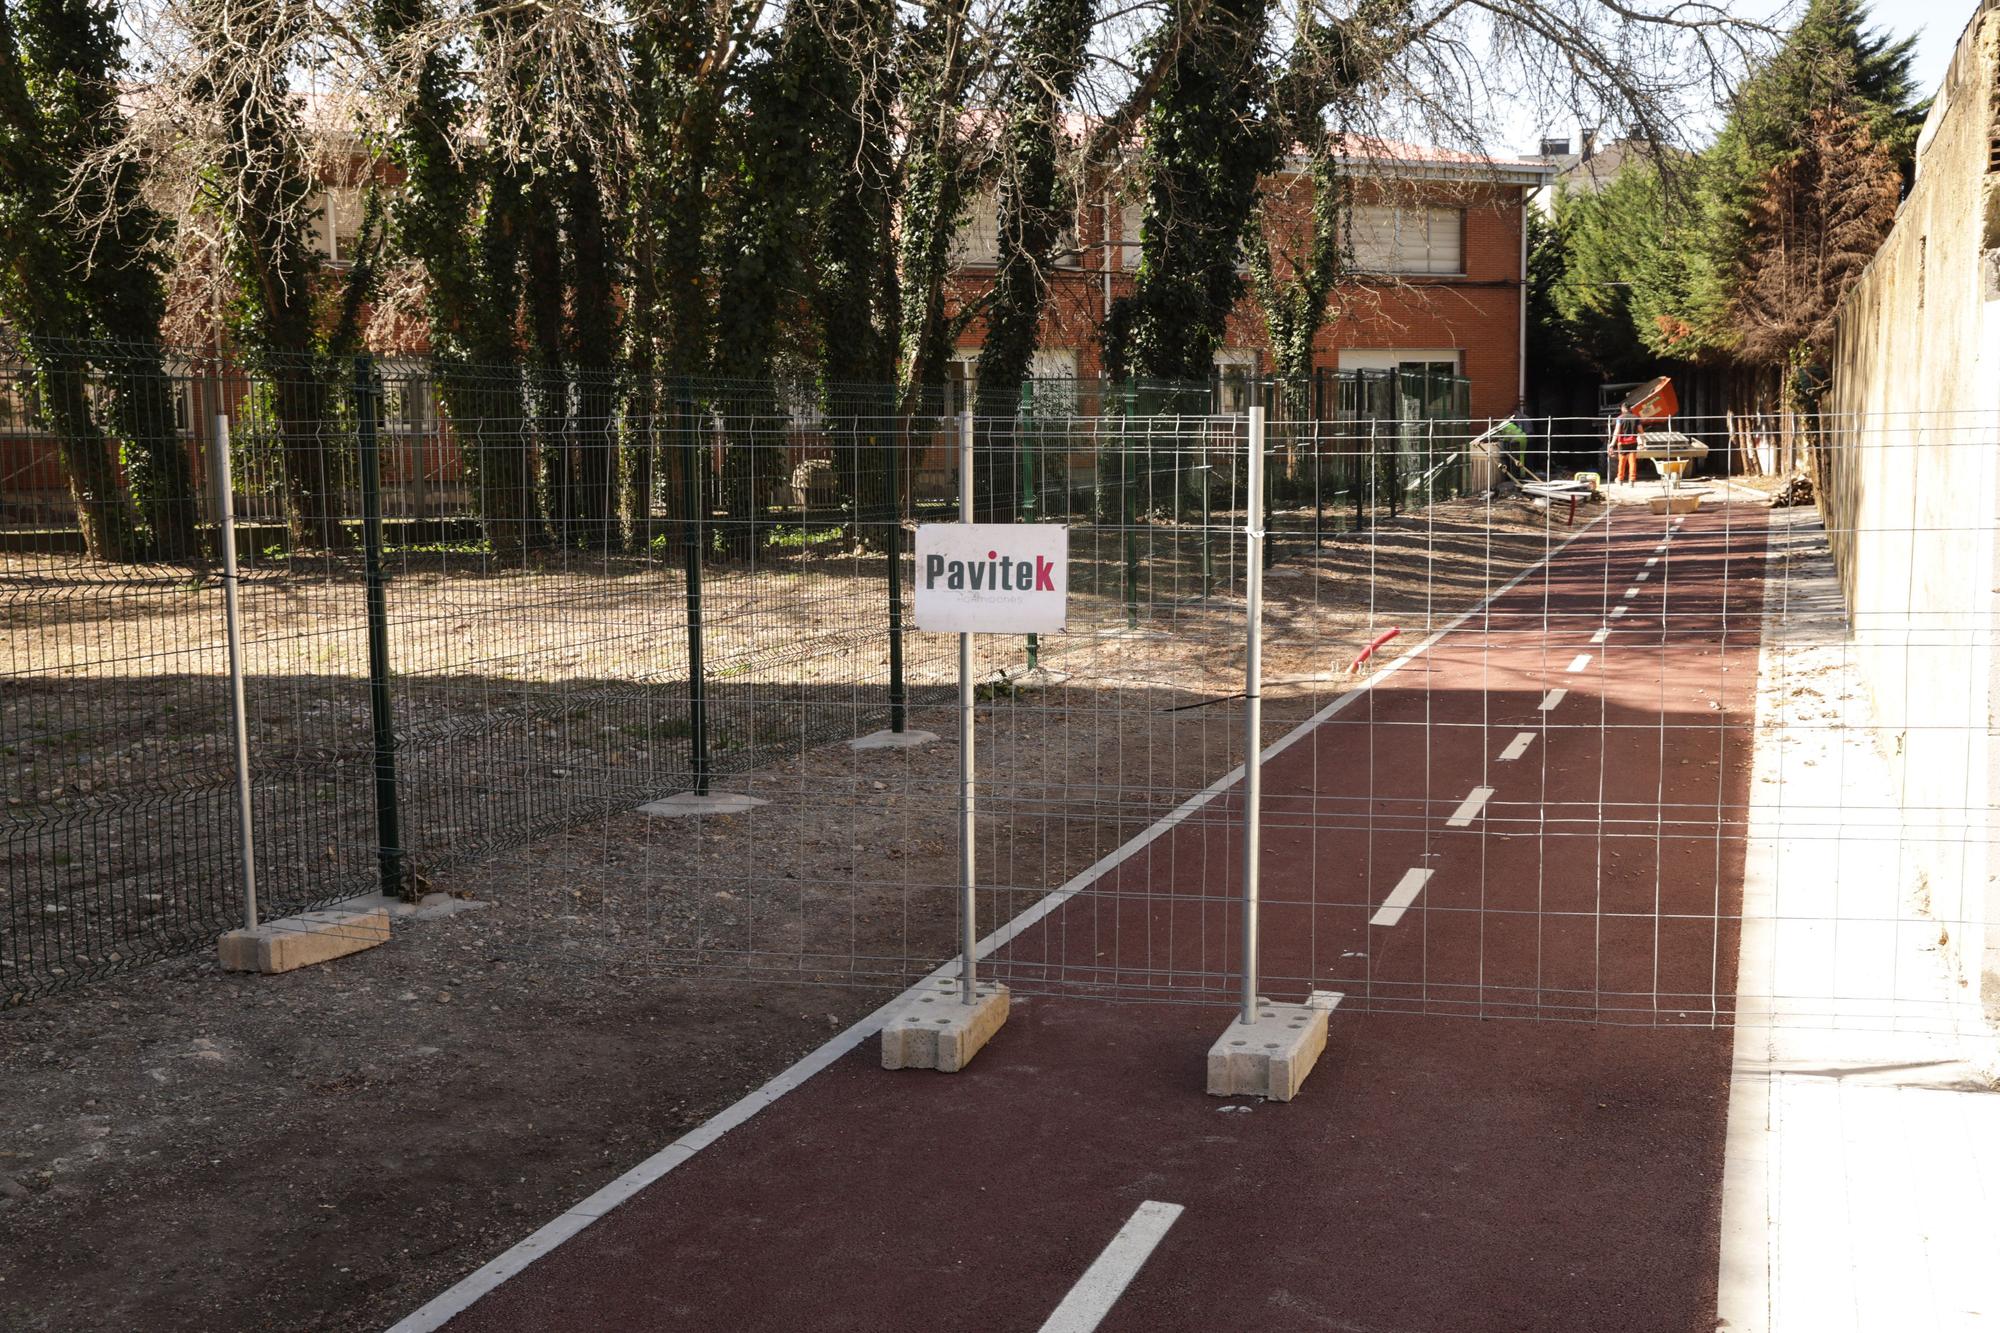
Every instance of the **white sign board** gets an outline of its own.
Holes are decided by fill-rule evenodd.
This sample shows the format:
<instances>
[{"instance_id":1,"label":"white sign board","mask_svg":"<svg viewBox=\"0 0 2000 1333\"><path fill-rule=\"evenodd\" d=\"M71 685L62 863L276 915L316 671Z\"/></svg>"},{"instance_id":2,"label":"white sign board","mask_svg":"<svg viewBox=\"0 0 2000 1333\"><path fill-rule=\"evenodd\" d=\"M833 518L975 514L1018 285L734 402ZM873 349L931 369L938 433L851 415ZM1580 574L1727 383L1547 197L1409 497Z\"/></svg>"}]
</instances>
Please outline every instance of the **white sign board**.
<instances>
[{"instance_id":1,"label":"white sign board","mask_svg":"<svg viewBox=\"0 0 2000 1333\"><path fill-rule=\"evenodd\" d=\"M959 524L919 524L916 543L915 619L919 630L964 633L1049 633L1062 631L1066 625L1068 529L1060 524Z\"/></svg>"}]
</instances>

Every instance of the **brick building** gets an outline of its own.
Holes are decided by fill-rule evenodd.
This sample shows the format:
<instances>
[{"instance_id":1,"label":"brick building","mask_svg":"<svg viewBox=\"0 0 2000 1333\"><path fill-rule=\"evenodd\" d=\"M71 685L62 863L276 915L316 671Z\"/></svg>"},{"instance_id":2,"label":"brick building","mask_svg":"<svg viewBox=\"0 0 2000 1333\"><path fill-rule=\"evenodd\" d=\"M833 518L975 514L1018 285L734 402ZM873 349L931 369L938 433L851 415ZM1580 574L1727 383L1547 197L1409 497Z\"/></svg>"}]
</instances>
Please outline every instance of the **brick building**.
<instances>
[{"instance_id":1,"label":"brick building","mask_svg":"<svg viewBox=\"0 0 2000 1333\"><path fill-rule=\"evenodd\" d=\"M1498 159L1397 144L1379 144L1350 150L1340 165L1354 182L1352 248L1358 276L1338 287L1316 344L1315 371L1418 369L1468 379L1473 417L1501 417L1518 410L1523 384L1525 207L1556 168L1537 161ZM1038 379L1094 379L1102 374L1101 329L1112 300L1131 291L1139 257L1140 204L1109 196L1081 208L1072 243L1057 261L1032 373ZM1242 402L1239 383L1273 373L1266 329L1246 275L1245 293L1229 321L1225 344L1216 356L1221 406ZM996 201L989 195L979 200L957 246L962 267L948 299L955 308L977 297L992 280L997 249ZM1311 182L1302 163L1292 163L1264 187L1273 202L1278 277L1287 276L1283 255L1302 250L1309 223ZM952 378L963 388L975 378L984 327L975 319L960 337Z\"/></svg>"}]
</instances>

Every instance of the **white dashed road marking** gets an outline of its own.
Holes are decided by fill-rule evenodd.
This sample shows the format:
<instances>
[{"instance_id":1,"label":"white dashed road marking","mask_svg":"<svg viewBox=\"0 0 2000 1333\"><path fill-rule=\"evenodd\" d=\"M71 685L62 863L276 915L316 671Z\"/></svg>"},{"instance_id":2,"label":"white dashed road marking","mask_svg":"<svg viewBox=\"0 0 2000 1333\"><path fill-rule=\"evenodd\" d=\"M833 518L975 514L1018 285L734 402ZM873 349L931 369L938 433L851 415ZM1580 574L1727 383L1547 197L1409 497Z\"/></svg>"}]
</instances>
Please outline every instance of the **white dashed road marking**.
<instances>
[{"instance_id":1,"label":"white dashed road marking","mask_svg":"<svg viewBox=\"0 0 2000 1333\"><path fill-rule=\"evenodd\" d=\"M1606 642L1610 631L1609 626L1598 630L1591 637L1590 642L1594 644L1601 644Z\"/></svg>"},{"instance_id":2,"label":"white dashed road marking","mask_svg":"<svg viewBox=\"0 0 2000 1333\"><path fill-rule=\"evenodd\" d=\"M1487 786L1480 786L1473 789L1459 805L1447 821L1447 827L1467 827L1473 822L1493 794L1495 789Z\"/></svg>"},{"instance_id":3,"label":"white dashed road marking","mask_svg":"<svg viewBox=\"0 0 2000 1333\"><path fill-rule=\"evenodd\" d=\"M1041 1327L1041 1333L1090 1333L1098 1327L1183 1210L1181 1205L1149 1201L1144 1201L1073 1287Z\"/></svg>"},{"instance_id":4,"label":"white dashed road marking","mask_svg":"<svg viewBox=\"0 0 2000 1333\"><path fill-rule=\"evenodd\" d=\"M1393 926L1401 919L1407 909L1421 892L1434 872L1428 868L1413 868L1408 870L1371 920L1370 925Z\"/></svg>"},{"instance_id":5,"label":"white dashed road marking","mask_svg":"<svg viewBox=\"0 0 2000 1333\"><path fill-rule=\"evenodd\" d=\"M1584 671L1589 665L1592 660L1593 655L1588 653L1581 653L1574 658L1565 670L1569 673L1578 673Z\"/></svg>"},{"instance_id":6,"label":"white dashed road marking","mask_svg":"<svg viewBox=\"0 0 2000 1333\"><path fill-rule=\"evenodd\" d=\"M1516 734L1498 757L1500 761L1512 761L1520 759L1534 740L1534 732L1523 731Z\"/></svg>"},{"instance_id":7,"label":"white dashed road marking","mask_svg":"<svg viewBox=\"0 0 2000 1333\"><path fill-rule=\"evenodd\" d=\"M1556 688L1547 692L1539 707L1539 711L1550 711L1560 704L1567 694L1566 688Z\"/></svg>"}]
</instances>

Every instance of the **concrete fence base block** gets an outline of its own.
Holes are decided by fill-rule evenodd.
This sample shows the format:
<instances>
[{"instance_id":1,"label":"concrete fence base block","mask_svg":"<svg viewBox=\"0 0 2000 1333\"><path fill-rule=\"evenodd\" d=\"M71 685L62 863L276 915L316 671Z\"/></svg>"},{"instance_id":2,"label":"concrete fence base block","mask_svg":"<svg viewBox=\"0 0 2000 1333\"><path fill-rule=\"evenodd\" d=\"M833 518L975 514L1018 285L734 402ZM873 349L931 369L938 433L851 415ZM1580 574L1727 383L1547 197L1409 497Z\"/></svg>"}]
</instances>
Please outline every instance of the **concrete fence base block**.
<instances>
[{"instance_id":1,"label":"concrete fence base block","mask_svg":"<svg viewBox=\"0 0 2000 1333\"><path fill-rule=\"evenodd\" d=\"M692 792L683 792L638 806L639 813L658 818L679 818L738 814L768 803L765 799L737 793L711 793L703 795Z\"/></svg>"},{"instance_id":2,"label":"concrete fence base block","mask_svg":"<svg viewBox=\"0 0 2000 1333\"><path fill-rule=\"evenodd\" d=\"M1647 502L1652 513L1683 515L1695 512L1699 509L1703 497L1701 493L1682 493L1658 495L1649 498Z\"/></svg>"},{"instance_id":3,"label":"concrete fence base block","mask_svg":"<svg viewBox=\"0 0 2000 1333\"><path fill-rule=\"evenodd\" d=\"M919 730L907 730L900 733L885 729L876 731L850 741L850 748L859 751L886 749L916 748L939 740L937 733Z\"/></svg>"},{"instance_id":4,"label":"concrete fence base block","mask_svg":"<svg viewBox=\"0 0 2000 1333\"><path fill-rule=\"evenodd\" d=\"M947 978L913 997L883 1025L881 1037L882 1064L885 1069L932 1069L953 1073L965 1067L1005 1021L1009 1010L1009 989L997 983L976 983L974 1002L968 1006L961 997L961 982Z\"/></svg>"},{"instance_id":5,"label":"concrete fence base block","mask_svg":"<svg viewBox=\"0 0 2000 1333\"><path fill-rule=\"evenodd\" d=\"M387 942L391 933L389 912L377 908L363 911L332 910L311 912L266 922L253 929L237 929L220 936L218 948L219 960L225 970L270 974L281 973L362 951Z\"/></svg>"},{"instance_id":6,"label":"concrete fence base block","mask_svg":"<svg viewBox=\"0 0 2000 1333\"><path fill-rule=\"evenodd\" d=\"M1258 1096L1274 1101L1288 1101L1293 1098L1325 1048L1329 1014L1339 998L1337 993L1317 992L1306 1005L1278 1004L1259 998L1256 1021L1246 1024L1234 1019L1210 1048L1207 1060L1207 1092L1219 1096Z\"/></svg>"}]
</instances>

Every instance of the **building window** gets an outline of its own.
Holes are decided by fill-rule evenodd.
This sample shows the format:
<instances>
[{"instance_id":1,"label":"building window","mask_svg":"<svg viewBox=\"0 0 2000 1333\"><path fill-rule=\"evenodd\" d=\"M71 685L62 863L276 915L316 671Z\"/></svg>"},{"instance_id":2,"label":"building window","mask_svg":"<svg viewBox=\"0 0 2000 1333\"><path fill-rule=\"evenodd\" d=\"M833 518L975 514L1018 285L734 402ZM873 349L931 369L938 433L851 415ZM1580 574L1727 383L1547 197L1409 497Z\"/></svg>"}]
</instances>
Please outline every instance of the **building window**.
<instances>
[{"instance_id":1,"label":"building window","mask_svg":"<svg viewBox=\"0 0 2000 1333\"><path fill-rule=\"evenodd\" d=\"M198 416L195 384L186 380L178 380L174 386L173 399L176 432L184 436L190 436L194 433L193 425Z\"/></svg>"},{"instance_id":2,"label":"building window","mask_svg":"<svg viewBox=\"0 0 2000 1333\"><path fill-rule=\"evenodd\" d=\"M1411 274L1454 275L1464 274L1463 245L1465 209L1452 207L1365 205L1353 209L1352 234L1356 266L1363 272Z\"/></svg>"},{"instance_id":3,"label":"building window","mask_svg":"<svg viewBox=\"0 0 2000 1333\"><path fill-rule=\"evenodd\" d=\"M1256 352L1246 349L1222 349L1215 354L1216 380L1215 411L1220 415L1244 415L1251 404L1256 377Z\"/></svg>"},{"instance_id":4,"label":"building window","mask_svg":"<svg viewBox=\"0 0 2000 1333\"><path fill-rule=\"evenodd\" d=\"M1031 402L1036 412L1043 416L1075 414L1077 401L1078 355L1074 349L1051 348L1035 350L1031 355L1029 370Z\"/></svg>"},{"instance_id":5,"label":"building window","mask_svg":"<svg viewBox=\"0 0 2000 1333\"><path fill-rule=\"evenodd\" d=\"M386 380L383 386L382 423L385 430L400 434L428 434L436 429L437 421L432 384L427 377L417 376L407 378Z\"/></svg>"},{"instance_id":6,"label":"building window","mask_svg":"<svg viewBox=\"0 0 2000 1333\"><path fill-rule=\"evenodd\" d=\"M0 377L0 435L20 435L44 432L38 418L33 382L27 374Z\"/></svg>"},{"instance_id":7,"label":"building window","mask_svg":"<svg viewBox=\"0 0 2000 1333\"><path fill-rule=\"evenodd\" d=\"M1395 370L1412 374L1457 375L1460 354L1454 349L1372 349L1350 348L1339 352L1339 370Z\"/></svg>"},{"instance_id":8,"label":"building window","mask_svg":"<svg viewBox=\"0 0 2000 1333\"><path fill-rule=\"evenodd\" d=\"M1141 260L1144 210L1143 203L1134 202L1121 205L1118 211L1120 240L1119 251L1119 267L1126 271L1137 271Z\"/></svg>"},{"instance_id":9,"label":"building window","mask_svg":"<svg viewBox=\"0 0 2000 1333\"><path fill-rule=\"evenodd\" d=\"M365 212L365 195L358 187L334 187L322 193L320 209L313 220L313 241L320 254L332 264L347 265L355 261L359 247L360 233Z\"/></svg>"},{"instance_id":10,"label":"building window","mask_svg":"<svg viewBox=\"0 0 2000 1333\"><path fill-rule=\"evenodd\" d=\"M953 262L960 266L992 266L997 264L999 255L998 204L996 192L989 189L981 192L974 201L954 240L952 255Z\"/></svg>"},{"instance_id":11,"label":"building window","mask_svg":"<svg viewBox=\"0 0 2000 1333\"><path fill-rule=\"evenodd\" d=\"M1080 232L1073 215L1056 240L1052 256L1052 267L1071 270L1082 266L1082 248Z\"/></svg>"},{"instance_id":12,"label":"building window","mask_svg":"<svg viewBox=\"0 0 2000 1333\"><path fill-rule=\"evenodd\" d=\"M944 407L950 416L973 410L976 398L978 352L974 350L956 353L948 363L948 400Z\"/></svg>"}]
</instances>

